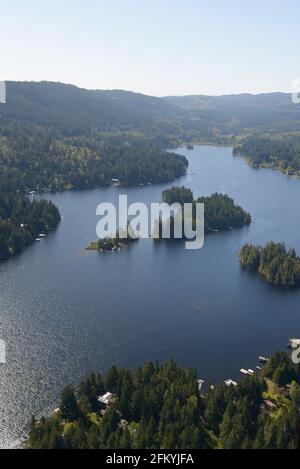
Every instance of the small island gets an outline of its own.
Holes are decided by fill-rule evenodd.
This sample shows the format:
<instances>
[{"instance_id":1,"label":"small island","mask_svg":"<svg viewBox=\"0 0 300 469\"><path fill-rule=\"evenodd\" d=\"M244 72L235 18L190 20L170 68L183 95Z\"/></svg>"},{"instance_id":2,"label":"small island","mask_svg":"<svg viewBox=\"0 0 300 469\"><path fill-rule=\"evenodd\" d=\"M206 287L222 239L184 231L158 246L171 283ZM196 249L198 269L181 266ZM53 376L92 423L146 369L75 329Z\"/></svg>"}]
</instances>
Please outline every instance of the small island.
<instances>
[{"instance_id":1,"label":"small island","mask_svg":"<svg viewBox=\"0 0 300 469\"><path fill-rule=\"evenodd\" d=\"M114 252L119 252L122 246L127 246L139 240L139 237L128 229L126 234L122 233L122 234L118 231L115 236L100 239L97 241L93 242L88 246L86 248L87 251L98 251L99 253Z\"/></svg>"},{"instance_id":2,"label":"small island","mask_svg":"<svg viewBox=\"0 0 300 469\"><path fill-rule=\"evenodd\" d=\"M269 242L265 247L249 245L245 245L241 250L239 255L241 264L243 268L249 271L258 273L269 283L279 287L288 288L300 288L300 259L296 254L294 249L287 250L283 243L279 243Z\"/></svg>"}]
</instances>

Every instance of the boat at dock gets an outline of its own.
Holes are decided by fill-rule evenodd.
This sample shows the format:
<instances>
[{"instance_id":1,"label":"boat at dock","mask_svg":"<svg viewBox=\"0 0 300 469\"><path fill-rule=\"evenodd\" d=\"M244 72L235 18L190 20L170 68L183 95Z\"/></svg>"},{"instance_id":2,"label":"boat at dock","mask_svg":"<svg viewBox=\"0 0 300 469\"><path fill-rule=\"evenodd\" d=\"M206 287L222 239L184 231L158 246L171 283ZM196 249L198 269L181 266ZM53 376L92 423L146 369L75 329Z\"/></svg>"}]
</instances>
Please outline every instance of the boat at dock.
<instances>
[{"instance_id":1,"label":"boat at dock","mask_svg":"<svg viewBox=\"0 0 300 469\"><path fill-rule=\"evenodd\" d=\"M268 358L263 356L259 356L258 358L259 362L264 363L264 364L268 363L269 359Z\"/></svg>"},{"instance_id":2,"label":"boat at dock","mask_svg":"<svg viewBox=\"0 0 300 469\"><path fill-rule=\"evenodd\" d=\"M251 375L248 370L244 369L240 369L240 373L244 374L242 375L247 375L247 376Z\"/></svg>"}]
</instances>

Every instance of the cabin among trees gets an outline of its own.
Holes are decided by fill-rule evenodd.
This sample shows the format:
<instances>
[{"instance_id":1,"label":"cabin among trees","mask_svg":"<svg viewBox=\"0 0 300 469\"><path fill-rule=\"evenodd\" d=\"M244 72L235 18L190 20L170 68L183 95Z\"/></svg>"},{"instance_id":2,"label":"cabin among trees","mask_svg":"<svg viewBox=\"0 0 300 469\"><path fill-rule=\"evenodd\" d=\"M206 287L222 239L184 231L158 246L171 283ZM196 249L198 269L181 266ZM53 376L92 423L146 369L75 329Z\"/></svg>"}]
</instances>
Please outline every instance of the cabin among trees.
<instances>
[{"instance_id":1,"label":"cabin among trees","mask_svg":"<svg viewBox=\"0 0 300 469\"><path fill-rule=\"evenodd\" d=\"M162 365L150 362L133 372L127 369L120 369L113 366L105 374L95 373L81 383L77 390L67 386L62 395L59 410L49 418L42 418L39 422L32 420L27 446L31 448L83 448L133 449L138 448L161 449L222 449L286 449L299 449L300 370L285 353L277 352L266 364L260 377L253 375L234 385L218 384L200 392L197 373L192 369L180 367L172 360Z\"/></svg>"}]
</instances>

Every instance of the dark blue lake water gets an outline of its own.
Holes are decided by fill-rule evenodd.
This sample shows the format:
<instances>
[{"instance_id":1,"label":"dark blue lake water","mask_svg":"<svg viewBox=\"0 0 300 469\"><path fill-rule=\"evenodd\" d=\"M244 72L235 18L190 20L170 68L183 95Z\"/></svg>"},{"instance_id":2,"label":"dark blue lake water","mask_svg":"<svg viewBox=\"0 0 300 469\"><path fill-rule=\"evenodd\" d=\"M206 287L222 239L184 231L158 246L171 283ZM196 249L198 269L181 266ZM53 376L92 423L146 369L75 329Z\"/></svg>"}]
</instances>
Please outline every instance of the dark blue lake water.
<instances>
[{"instance_id":1,"label":"dark blue lake water","mask_svg":"<svg viewBox=\"0 0 300 469\"><path fill-rule=\"evenodd\" d=\"M264 243L270 240L283 241L300 251L300 182L270 170L253 170L243 159L232 157L232 149L200 146L191 151L179 148L178 153L186 154L190 162L189 173L175 183L193 188L195 196L220 192L227 193L252 214L254 222L250 227L207 236L203 250L187 251L181 243L155 243L150 240L142 240L119 253L101 255L83 250L96 237L96 206L103 201L117 202L118 194L128 193L129 202L139 201L148 203L160 201L162 190L174 184L133 188L110 188L79 192L68 192L51 196L65 218L58 229L41 242L35 244L19 256L0 265L0 337L7 342L7 364L0 367L0 446L13 446L23 433L32 414L46 414L56 407L60 393L66 383L76 383L95 369L104 370L111 365L134 367L149 359L163 361L173 357L181 364L196 367L201 378L213 381L230 378L239 378L239 368L255 368L258 355L267 355L279 348L284 348L289 337L300 336L300 292L286 292L273 288L257 277L241 270L237 254L244 242Z\"/></svg>"}]
</instances>

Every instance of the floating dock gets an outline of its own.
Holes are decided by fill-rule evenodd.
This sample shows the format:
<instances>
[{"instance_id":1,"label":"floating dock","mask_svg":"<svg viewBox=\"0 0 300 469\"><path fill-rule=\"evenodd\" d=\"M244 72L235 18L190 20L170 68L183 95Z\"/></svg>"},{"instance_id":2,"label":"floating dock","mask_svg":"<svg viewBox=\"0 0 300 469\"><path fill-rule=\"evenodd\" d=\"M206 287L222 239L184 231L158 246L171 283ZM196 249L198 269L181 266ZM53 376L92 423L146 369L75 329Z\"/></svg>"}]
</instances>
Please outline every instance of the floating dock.
<instances>
[{"instance_id":1,"label":"floating dock","mask_svg":"<svg viewBox=\"0 0 300 469\"><path fill-rule=\"evenodd\" d=\"M244 374L245 375L249 375L247 376L251 375L248 370L244 369L240 369L240 373Z\"/></svg>"},{"instance_id":2,"label":"floating dock","mask_svg":"<svg viewBox=\"0 0 300 469\"><path fill-rule=\"evenodd\" d=\"M258 358L259 362L264 363L264 364L268 363L269 359L268 358L263 356L259 356Z\"/></svg>"}]
</instances>

